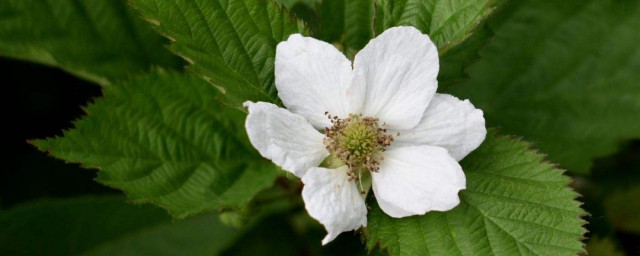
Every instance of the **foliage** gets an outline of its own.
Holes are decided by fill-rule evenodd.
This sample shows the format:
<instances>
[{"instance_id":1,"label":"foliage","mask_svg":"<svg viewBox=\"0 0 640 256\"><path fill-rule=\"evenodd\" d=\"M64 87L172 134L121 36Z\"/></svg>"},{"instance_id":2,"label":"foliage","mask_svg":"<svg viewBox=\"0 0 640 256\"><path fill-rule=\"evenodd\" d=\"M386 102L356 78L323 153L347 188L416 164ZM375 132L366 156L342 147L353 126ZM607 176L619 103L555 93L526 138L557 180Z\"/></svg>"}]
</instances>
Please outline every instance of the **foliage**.
<instances>
[{"instance_id":1,"label":"foliage","mask_svg":"<svg viewBox=\"0 0 640 256\"><path fill-rule=\"evenodd\" d=\"M597 230L598 237L588 241L586 249L597 254L619 254L620 249L635 252L611 234L640 236L638 174L619 175L618 169L636 170L640 150L628 149L590 174L594 160L615 153L623 142L640 138L640 33L640 0L509 1L501 0L282 0L277 3L266 0L131 0L128 6L124 0L7 0L0 2L0 56L48 65L102 86L103 95L84 108L86 114L60 136L29 141L55 158L97 171L97 182L124 192L127 203L122 195L86 196L29 202L0 211L0 254L108 255L135 254L234 255L252 254L307 255L373 254L412 255L573 255L585 253L583 240L588 228ZM378 206L372 193L368 198L368 226L352 234L346 233L324 248L319 245L324 229L306 214L299 196L302 184L294 177L285 175L253 149L246 136L242 103L248 100L280 103L274 82L275 45L297 32L329 42L351 58L378 34L394 26L412 26L431 36L440 54L439 90L470 101L484 112L490 132L481 147L461 161L468 187L460 193L461 203L453 210L403 218L390 218ZM598 225L585 226L588 216L571 185L585 195L586 209L599 214L591 219ZM43 104L47 97L39 96L32 104ZM607 222L601 230L597 217ZM188 64L184 71L180 57Z\"/></svg>"},{"instance_id":2,"label":"foliage","mask_svg":"<svg viewBox=\"0 0 640 256\"><path fill-rule=\"evenodd\" d=\"M79 163L88 168L100 169L97 180L105 185L124 190L131 200L139 202L153 202L165 208L174 216L183 217L204 211L226 207L239 207L245 204L255 193L268 186L275 180L277 173L271 165L264 164L249 147L242 128L244 114L237 110L224 107L216 101L217 90L202 80L194 76L158 71L148 75L137 77L126 83L104 88L104 97L86 108L87 116L76 123L76 128L65 133L63 137L33 141L34 145L66 161Z\"/></svg>"},{"instance_id":3,"label":"foliage","mask_svg":"<svg viewBox=\"0 0 640 256\"><path fill-rule=\"evenodd\" d=\"M512 138L497 135L491 132L481 147L461 162L468 181L466 190L460 192L461 202L454 210L443 212L430 212L425 215L396 219L388 216L371 200L373 209L369 215L369 223L366 230L367 246L371 250L378 244L392 255L574 255L583 252L581 240L586 230L581 227L585 222L579 217L585 214L579 203L573 200L579 195L567 186L570 180L550 164L544 162L541 155L530 150L528 144Z\"/></svg>"},{"instance_id":4,"label":"foliage","mask_svg":"<svg viewBox=\"0 0 640 256\"><path fill-rule=\"evenodd\" d=\"M636 117L640 110L640 86L637 82L640 78L640 52L637 43L640 39L637 29L640 25L640 1L591 0L587 1L519 1L503 13L507 16L491 25L496 35L488 46L481 51L482 60L470 68L471 80L451 88L451 92L463 98L468 98L485 112L485 117L490 125L502 127L506 133L522 135L564 168L581 173L587 173L594 158L608 155L615 152L620 141L640 137L640 119Z\"/></svg>"},{"instance_id":5,"label":"foliage","mask_svg":"<svg viewBox=\"0 0 640 256\"><path fill-rule=\"evenodd\" d=\"M403 0L399 1L389 0L381 0L377 6L375 21L375 29L379 33L390 27L399 26L413 26L419 29L424 33L429 35L439 49L441 61L441 65L438 80L441 87L449 85L466 79L465 68L478 59L477 52L491 33L485 25L486 20L503 1L489 0L457 0L453 1L441 0Z\"/></svg>"},{"instance_id":6,"label":"foliage","mask_svg":"<svg viewBox=\"0 0 640 256\"><path fill-rule=\"evenodd\" d=\"M49 255L172 255L180 254L201 255L216 253L225 249L241 234L241 230L228 227L217 221L216 215L208 214L177 222L172 222L170 217L158 208L126 204L120 196L92 197L87 196L69 199L44 201L27 204L5 212L0 213L0 247L7 255L33 255L45 252Z\"/></svg>"},{"instance_id":7,"label":"foliage","mask_svg":"<svg viewBox=\"0 0 640 256\"><path fill-rule=\"evenodd\" d=\"M276 44L294 33L305 32L302 24L294 19L282 8L269 1L221 0L209 1L205 0L183 1L141 0L132 0L133 5L140 10L145 19L155 26L158 31L173 42L170 49L190 64L189 69L225 92L225 99L229 104L240 106L245 100L278 102L273 77Z\"/></svg>"},{"instance_id":8,"label":"foliage","mask_svg":"<svg viewBox=\"0 0 640 256\"><path fill-rule=\"evenodd\" d=\"M154 66L181 69L181 63L178 58L170 55L163 48L164 40L153 32L126 4L126 0L85 0L81 1L67 0L46 1L38 0L7 0L0 3L0 56L20 59L58 67L85 79L104 85L127 78L132 74L148 71Z\"/></svg>"}]
</instances>

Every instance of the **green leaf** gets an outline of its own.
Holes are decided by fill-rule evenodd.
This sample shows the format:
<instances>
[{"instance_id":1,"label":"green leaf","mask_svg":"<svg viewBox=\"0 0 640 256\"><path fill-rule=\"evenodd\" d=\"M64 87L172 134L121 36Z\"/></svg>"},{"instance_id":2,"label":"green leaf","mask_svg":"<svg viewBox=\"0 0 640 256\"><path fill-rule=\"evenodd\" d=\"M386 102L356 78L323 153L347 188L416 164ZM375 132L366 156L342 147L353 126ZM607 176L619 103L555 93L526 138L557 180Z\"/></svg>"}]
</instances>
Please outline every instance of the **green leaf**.
<instances>
[{"instance_id":1,"label":"green leaf","mask_svg":"<svg viewBox=\"0 0 640 256\"><path fill-rule=\"evenodd\" d=\"M287 39L290 34L304 32L302 24L290 17L287 11L267 0L132 0L133 5L142 12L143 16L155 26L157 30L173 41L170 49L190 63L190 70L202 77L225 92L225 102L239 107L245 100L272 102L278 102L274 80L275 47L281 41Z\"/></svg>"},{"instance_id":2,"label":"green leaf","mask_svg":"<svg viewBox=\"0 0 640 256\"><path fill-rule=\"evenodd\" d=\"M260 190L271 185L277 176L277 172L271 164L255 161L260 158L250 146L243 127L245 114L239 110L223 107L216 100L219 92L203 80L191 75L156 72L150 75L141 76L123 84L104 88L104 97L86 108L87 116L75 124L77 128L64 132L64 137L35 141L37 147L69 162L80 163L85 167L100 169L97 180L105 185L124 190L131 200L139 202L152 202L166 208L173 216L182 217L203 211L227 207L237 207L245 204Z\"/></svg>"},{"instance_id":3,"label":"green leaf","mask_svg":"<svg viewBox=\"0 0 640 256\"><path fill-rule=\"evenodd\" d=\"M515 1L508 16L501 22L492 25L496 35L489 45L480 53L484 58L470 69L471 81L452 87L451 92L458 97L467 98L484 111L489 126L501 126L505 133L520 135L535 143L537 148L548 154L551 160L572 171L588 173L594 158L611 154L616 151L620 142L632 138L640 138L640 83L640 46L640 35L637 30L640 26L640 1L595 0L546 1Z\"/></svg>"},{"instance_id":4,"label":"green leaf","mask_svg":"<svg viewBox=\"0 0 640 256\"><path fill-rule=\"evenodd\" d=\"M225 226L218 221L215 215L209 214L175 222L159 208L126 204L120 196L86 197L58 200L51 200L25 204L7 211L0 212L0 247L5 255L138 255L211 255L226 249L242 234L241 230Z\"/></svg>"},{"instance_id":5,"label":"green leaf","mask_svg":"<svg viewBox=\"0 0 640 256\"><path fill-rule=\"evenodd\" d=\"M491 34L485 25L485 21L504 0L390 0L378 0L376 7L375 28L378 35L388 28L399 26L412 26L429 35L439 49L440 57L440 70L438 80L441 87L466 79L465 68L478 59L477 52Z\"/></svg>"},{"instance_id":6,"label":"green leaf","mask_svg":"<svg viewBox=\"0 0 640 256\"><path fill-rule=\"evenodd\" d=\"M374 201L370 200L371 210L368 217L368 225L365 232L367 239L367 247L371 250L378 245L386 250L392 255L575 255L583 251L581 240L586 231L582 226L586 222L579 217L585 214L575 198L579 195L566 186L571 180L551 164L544 162L543 156L529 149L529 145L521 141L508 137L496 135L491 129L484 143L475 151L464 159L461 163L467 179L467 189L460 192L461 203L455 209L445 212L430 212L425 215L403 218L392 218L385 214Z\"/></svg>"},{"instance_id":7,"label":"green leaf","mask_svg":"<svg viewBox=\"0 0 640 256\"><path fill-rule=\"evenodd\" d=\"M169 53L163 46L165 40L159 36L133 12L127 6L124 0L4 0L0 4L0 56L35 62L60 68L79 77L104 85L110 84L116 80L128 78L131 74L148 71L153 66L159 66L180 69L181 61Z\"/></svg>"},{"instance_id":8,"label":"green leaf","mask_svg":"<svg viewBox=\"0 0 640 256\"><path fill-rule=\"evenodd\" d=\"M373 28L374 6L373 0L359 0L355 1L335 0L325 0L317 4L317 9L319 21L319 39L327 42L336 44L350 57L354 56L356 52L365 46L374 35Z\"/></svg>"}]
</instances>

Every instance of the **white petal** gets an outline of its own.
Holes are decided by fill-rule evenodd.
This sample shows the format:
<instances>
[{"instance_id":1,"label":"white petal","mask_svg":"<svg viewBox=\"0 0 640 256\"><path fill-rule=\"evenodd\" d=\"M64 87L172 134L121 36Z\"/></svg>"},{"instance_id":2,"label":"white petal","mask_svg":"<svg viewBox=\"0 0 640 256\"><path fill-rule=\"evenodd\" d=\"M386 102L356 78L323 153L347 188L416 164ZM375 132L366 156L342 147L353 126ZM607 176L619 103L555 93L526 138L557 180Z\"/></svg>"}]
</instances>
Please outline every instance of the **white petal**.
<instances>
[{"instance_id":1,"label":"white petal","mask_svg":"<svg viewBox=\"0 0 640 256\"><path fill-rule=\"evenodd\" d=\"M287 40L278 44L276 53L275 72L276 86L278 90L278 94L287 108L294 113L302 115L317 128L321 129L330 126L330 122L324 113L327 111L334 116L346 117L349 113L359 113L363 99L363 88L352 88L353 71L350 61L332 45L309 37L304 37L299 34L293 34Z\"/></svg>"},{"instance_id":2,"label":"white petal","mask_svg":"<svg viewBox=\"0 0 640 256\"><path fill-rule=\"evenodd\" d=\"M421 121L417 126L409 130L404 131L400 131L400 136L395 137L391 147L400 147L412 145L429 145L443 147L458 161L477 148L484 140L487 132L482 110L476 109L470 101L466 100L462 101L455 97L447 94L436 94L427 108ZM396 130L389 133L395 134Z\"/></svg>"},{"instance_id":3,"label":"white petal","mask_svg":"<svg viewBox=\"0 0 640 256\"><path fill-rule=\"evenodd\" d=\"M437 88L437 76L439 68L438 52L436 47L427 35L423 34L413 27L395 27L385 31L379 36L371 41L356 55L354 63L355 71L354 85L362 84L366 89L363 111L364 116L374 116L386 123L389 129L409 129L417 125Z\"/></svg>"},{"instance_id":4,"label":"white petal","mask_svg":"<svg viewBox=\"0 0 640 256\"><path fill-rule=\"evenodd\" d=\"M349 180L347 173L347 168L343 166L337 169L315 168L309 169L307 173L302 179L304 185L302 193L306 208L311 217L315 218L324 226L328 233L326 237L321 241L323 245L333 240L342 232L354 230L367 225L367 209L355 183Z\"/></svg>"},{"instance_id":5,"label":"white petal","mask_svg":"<svg viewBox=\"0 0 640 256\"><path fill-rule=\"evenodd\" d=\"M301 116L292 113L271 103L259 102L255 103L247 101L243 104L248 110L249 114L247 117L245 125L250 141L263 157L272 160L275 164L301 178L309 168L318 166L329 154L323 143L324 136L316 130Z\"/></svg>"},{"instance_id":6,"label":"white petal","mask_svg":"<svg viewBox=\"0 0 640 256\"><path fill-rule=\"evenodd\" d=\"M381 209L390 216L398 218L414 215L422 215L429 211L444 211L449 210L459 204L458 191L466 188L466 179L458 162L450 156L444 148L429 146L412 146L389 150L383 154L384 158L378 172L372 173L372 183L375 196Z\"/></svg>"}]
</instances>

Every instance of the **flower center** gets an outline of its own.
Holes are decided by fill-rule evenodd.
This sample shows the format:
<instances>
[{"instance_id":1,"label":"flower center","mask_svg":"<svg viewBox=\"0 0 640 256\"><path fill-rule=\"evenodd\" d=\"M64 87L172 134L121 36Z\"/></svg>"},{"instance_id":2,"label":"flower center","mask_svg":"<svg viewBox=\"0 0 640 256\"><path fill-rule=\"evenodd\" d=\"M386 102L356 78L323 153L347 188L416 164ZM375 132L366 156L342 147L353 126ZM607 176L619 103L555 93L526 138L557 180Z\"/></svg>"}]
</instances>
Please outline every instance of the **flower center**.
<instances>
[{"instance_id":1,"label":"flower center","mask_svg":"<svg viewBox=\"0 0 640 256\"><path fill-rule=\"evenodd\" d=\"M349 176L353 179L358 180L362 170L367 170L371 172L377 172L379 169L379 164L383 159L381 154L385 149L393 140L393 136L387 134L387 130L380 126L377 118L369 117L365 117L360 114L350 114L347 118L341 119L336 116L332 116L328 113L325 113L333 125L325 130L324 144L333 157L340 161L348 167L349 171Z\"/></svg>"}]
</instances>

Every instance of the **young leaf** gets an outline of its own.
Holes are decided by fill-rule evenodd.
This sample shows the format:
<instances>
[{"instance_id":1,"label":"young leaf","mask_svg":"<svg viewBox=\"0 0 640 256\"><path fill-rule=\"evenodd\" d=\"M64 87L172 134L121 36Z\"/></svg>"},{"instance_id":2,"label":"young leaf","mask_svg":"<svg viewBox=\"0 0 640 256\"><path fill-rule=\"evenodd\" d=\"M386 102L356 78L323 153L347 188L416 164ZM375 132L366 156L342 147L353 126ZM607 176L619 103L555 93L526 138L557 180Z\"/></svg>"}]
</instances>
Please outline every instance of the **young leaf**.
<instances>
[{"instance_id":1,"label":"young leaf","mask_svg":"<svg viewBox=\"0 0 640 256\"><path fill-rule=\"evenodd\" d=\"M579 195L566 186L571 180L550 164L543 161L543 156L530 150L528 144L510 137L498 136L491 130L482 146L464 159L461 163L467 179L467 189L460 192L461 203L455 209L445 212L430 212L424 215L404 218L393 218L388 216L375 204L375 200L370 200L371 210L368 217L368 225L365 232L367 239L367 246L370 250L378 245L388 251L390 255L575 255L584 251L580 240L586 231L582 226L585 222L579 217L585 214L575 198Z\"/></svg>"},{"instance_id":2,"label":"young leaf","mask_svg":"<svg viewBox=\"0 0 640 256\"><path fill-rule=\"evenodd\" d=\"M248 100L257 101L278 102L274 82L275 46L281 41L287 39L290 34L304 32L302 24L290 17L286 10L268 0L132 0L133 5L140 10L144 17L155 26L157 30L173 41L170 49L190 63L190 70L224 91L227 103L237 106Z\"/></svg>"},{"instance_id":3,"label":"young leaf","mask_svg":"<svg viewBox=\"0 0 640 256\"><path fill-rule=\"evenodd\" d=\"M638 82L640 78L640 34L637 30L640 26L640 1L595 0L547 1L513 1L512 9L504 11L510 15L501 22L492 25L496 35L489 45L481 51L482 59L470 69L471 81L450 88L454 95L463 98L468 98L485 113L485 117L490 125L502 127L505 133L520 135L533 142L555 162L572 171L585 173L589 171L593 158L615 153L620 141L632 138L640 138L640 87Z\"/></svg>"},{"instance_id":4,"label":"young leaf","mask_svg":"<svg viewBox=\"0 0 640 256\"><path fill-rule=\"evenodd\" d=\"M132 11L127 7L125 0L58 0L54 1L32 0L2 0L0 4L0 56L35 62L60 68L79 77L104 85L110 84L119 79L126 79L132 74L150 70L152 66L158 66L181 69L181 62L164 48L165 40L159 36Z\"/></svg>"},{"instance_id":5,"label":"young leaf","mask_svg":"<svg viewBox=\"0 0 640 256\"><path fill-rule=\"evenodd\" d=\"M180 221L174 221L159 208L148 206L140 206L124 203L123 198L116 196L87 196L70 199L53 200L30 203L0 213L0 247L5 255L40 255L44 253L48 255L200 255L219 253L230 245L244 232L221 224L215 215L207 214Z\"/></svg>"},{"instance_id":6,"label":"young leaf","mask_svg":"<svg viewBox=\"0 0 640 256\"><path fill-rule=\"evenodd\" d=\"M123 84L104 88L104 97L86 108L88 115L76 123L76 128L64 133L64 137L33 141L36 146L51 153L55 157L100 170L97 180L105 185L124 190L128 195L130 200L155 203L165 208L173 215L181 217L216 208L241 206L260 190L272 184L278 174L272 165L255 161L260 158L249 145L243 127L245 114L239 110L223 107L215 100L219 94L216 89L202 79L189 75L157 72L151 75L141 76Z\"/></svg>"},{"instance_id":7,"label":"young leaf","mask_svg":"<svg viewBox=\"0 0 640 256\"><path fill-rule=\"evenodd\" d=\"M440 55L440 71L438 79L439 85L444 86L463 80L467 77L464 71L467 66L479 58L476 53L490 35L485 25L486 18L505 0L398 0L379 0L376 5L375 28L378 34L391 27L400 26L412 26L429 35L439 49Z\"/></svg>"}]
</instances>

